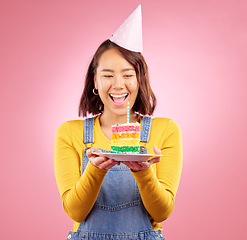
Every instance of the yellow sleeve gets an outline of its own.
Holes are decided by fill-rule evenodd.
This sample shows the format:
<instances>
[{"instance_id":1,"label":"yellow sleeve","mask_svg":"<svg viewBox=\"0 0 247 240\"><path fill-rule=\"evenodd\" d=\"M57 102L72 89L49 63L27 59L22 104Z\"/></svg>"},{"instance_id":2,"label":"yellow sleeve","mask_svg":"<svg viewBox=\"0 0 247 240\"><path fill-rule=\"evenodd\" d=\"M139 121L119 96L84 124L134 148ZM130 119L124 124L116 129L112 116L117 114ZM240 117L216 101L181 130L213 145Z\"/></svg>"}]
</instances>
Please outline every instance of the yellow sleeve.
<instances>
[{"instance_id":1,"label":"yellow sleeve","mask_svg":"<svg viewBox=\"0 0 247 240\"><path fill-rule=\"evenodd\" d=\"M138 185L144 206L149 213L152 219L156 222L161 222L168 218L172 212L174 205L175 196L177 191L181 173L182 163L182 141L180 129L178 125L172 120L169 120L166 130L162 133L163 137L157 136L162 141L161 145L155 145L160 148L161 148L163 157L161 157L161 161L154 166L142 171L136 172L132 172Z\"/></svg>"},{"instance_id":2,"label":"yellow sleeve","mask_svg":"<svg viewBox=\"0 0 247 240\"><path fill-rule=\"evenodd\" d=\"M75 148L73 142L73 136L70 122L66 122L57 129L55 137L54 165L55 170L55 174L58 187L62 200L64 209L68 216L77 222L82 222L86 217L92 208L95 202L102 183L107 170L99 169L95 167L89 162L88 163L85 170L81 176L80 169L80 157L78 152Z\"/></svg>"}]
</instances>

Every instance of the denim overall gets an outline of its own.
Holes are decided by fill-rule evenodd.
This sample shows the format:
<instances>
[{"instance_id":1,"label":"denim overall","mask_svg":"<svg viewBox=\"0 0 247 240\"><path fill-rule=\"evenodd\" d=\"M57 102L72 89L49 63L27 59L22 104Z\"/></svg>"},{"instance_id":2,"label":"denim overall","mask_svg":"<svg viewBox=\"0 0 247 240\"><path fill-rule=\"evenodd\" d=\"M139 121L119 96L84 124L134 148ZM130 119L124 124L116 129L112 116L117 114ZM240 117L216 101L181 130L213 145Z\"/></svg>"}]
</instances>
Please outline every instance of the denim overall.
<instances>
[{"instance_id":1,"label":"denim overall","mask_svg":"<svg viewBox=\"0 0 247 240\"><path fill-rule=\"evenodd\" d=\"M153 230L146 210L143 205L137 184L132 174L127 166L121 163L120 165L116 165L107 171L96 201L92 209L84 221L80 223L77 232L70 231L67 239L78 240L86 239L89 240L125 240L130 239L134 240L155 239L165 239L160 230L156 231ZM88 118L84 120L84 142L86 146L92 147L94 140L94 118ZM151 117L143 117L140 138L142 144L146 144L148 140L152 121ZM89 160L86 154L86 149L84 149L83 156L83 161L82 172L84 171ZM140 153L143 154L147 153L146 147L141 147ZM108 152L107 151L100 149L104 152Z\"/></svg>"}]
</instances>

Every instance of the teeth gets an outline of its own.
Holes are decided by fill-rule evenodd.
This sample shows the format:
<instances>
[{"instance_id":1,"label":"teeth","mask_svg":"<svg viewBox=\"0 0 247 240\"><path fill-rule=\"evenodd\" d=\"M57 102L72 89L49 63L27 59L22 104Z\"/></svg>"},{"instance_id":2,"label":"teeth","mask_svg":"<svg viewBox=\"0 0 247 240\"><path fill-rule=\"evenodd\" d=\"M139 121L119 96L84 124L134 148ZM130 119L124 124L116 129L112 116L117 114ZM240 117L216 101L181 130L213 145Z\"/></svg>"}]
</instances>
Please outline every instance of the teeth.
<instances>
[{"instance_id":1,"label":"teeth","mask_svg":"<svg viewBox=\"0 0 247 240\"><path fill-rule=\"evenodd\" d=\"M110 96L115 98L119 98L127 96L127 94L118 95L110 94Z\"/></svg>"}]
</instances>

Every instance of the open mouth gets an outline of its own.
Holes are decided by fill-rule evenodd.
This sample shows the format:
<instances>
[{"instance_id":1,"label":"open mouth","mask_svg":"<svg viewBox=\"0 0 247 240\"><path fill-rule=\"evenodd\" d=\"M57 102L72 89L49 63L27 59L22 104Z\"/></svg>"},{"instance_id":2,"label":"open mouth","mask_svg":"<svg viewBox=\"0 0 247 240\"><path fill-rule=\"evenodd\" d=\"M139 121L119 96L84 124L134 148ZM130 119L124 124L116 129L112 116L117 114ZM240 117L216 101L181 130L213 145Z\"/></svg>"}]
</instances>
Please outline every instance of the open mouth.
<instances>
[{"instance_id":1,"label":"open mouth","mask_svg":"<svg viewBox=\"0 0 247 240\"><path fill-rule=\"evenodd\" d=\"M110 97L115 105L123 105L125 102L128 96L127 92L126 94L109 94Z\"/></svg>"}]
</instances>

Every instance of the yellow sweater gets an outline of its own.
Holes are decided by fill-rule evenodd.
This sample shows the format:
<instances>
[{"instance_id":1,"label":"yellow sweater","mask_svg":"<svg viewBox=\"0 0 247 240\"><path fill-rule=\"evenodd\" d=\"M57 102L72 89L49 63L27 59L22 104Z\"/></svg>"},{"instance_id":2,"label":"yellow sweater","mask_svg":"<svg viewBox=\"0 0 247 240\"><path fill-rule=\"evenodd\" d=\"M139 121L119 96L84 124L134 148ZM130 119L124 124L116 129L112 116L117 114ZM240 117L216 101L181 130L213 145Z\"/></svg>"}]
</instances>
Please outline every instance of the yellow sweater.
<instances>
[{"instance_id":1,"label":"yellow sweater","mask_svg":"<svg viewBox=\"0 0 247 240\"><path fill-rule=\"evenodd\" d=\"M74 120L63 123L57 130L55 138L55 160L54 165L57 184L62 199L63 207L68 216L75 221L72 231L76 231L80 223L85 219L92 208L95 202L105 175L107 174L107 170L100 169L94 166L89 161L83 174L81 174L82 166L82 156L85 146L83 142L83 135L84 127L83 120ZM147 152L153 154L153 146L157 146L162 152L163 156L160 162L151 166L148 169L132 173L138 185L143 203L150 216L151 225L154 230L162 229L160 223L169 217L174 207L174 202L180 178L182 165L182 144L180 128L173 120L166 118L153 118L152 123L149 140L147 144ZM101 148L106 150L110 150L110 141L103 133L100 126L99 117L96 117L94 128L94 148Z\"/></svg>"}]
</instances>

